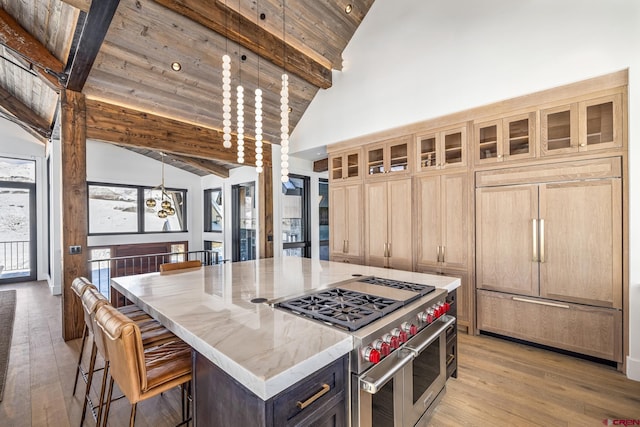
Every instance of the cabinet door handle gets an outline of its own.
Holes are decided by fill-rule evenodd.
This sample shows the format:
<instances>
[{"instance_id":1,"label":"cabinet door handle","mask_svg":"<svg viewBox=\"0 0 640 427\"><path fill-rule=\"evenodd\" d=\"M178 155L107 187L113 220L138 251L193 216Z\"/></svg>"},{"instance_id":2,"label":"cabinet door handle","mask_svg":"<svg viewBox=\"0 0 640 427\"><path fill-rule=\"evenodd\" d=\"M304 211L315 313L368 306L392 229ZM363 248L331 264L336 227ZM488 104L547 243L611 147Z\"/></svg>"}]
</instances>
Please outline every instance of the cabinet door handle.
<instances>
[{"instance_id":1,"label":"cabinet door handle","mask_svg":"<svg viewBox=\"0 0 640 427\"><path fill-rule=\"evenodd\" d=\"M441 262L445 263L445 246L441 246Z\"/></svg>"},{"instance_id":2,"label":"cabinet door handle","mask_svg":"<svg viewBox=\"0 0 640 427\"><path fill-rule=\"evenodd\" d=\"M300 410L304 409L310 405L324 395L330 391L330 387L328 384L324 383L322 385L322 389L305 401L304 402L298 401L297 402L297 406Z\"/></svg>"},{"instance_id":3,"label":"cabinet door handle","mask_svg":"<svg viewBox=\"0 0 640 427\"><path fill-rule=\"evenodd\" d=\"M437 246L437 262L440 262L441 260L441 246Z\"/></svg>"},{"instance_id":4,"label":"cabinet door handle","mask_svg":"<svg viewBox=\"0 0 640 427\"><path fill-rule=\"evenodd\" d=\"M344 253L348 252L346 250L346 240L343 240L343 253Z\"/></svg>"},{"instance_id":5,"label":"cabinet door handle","mask_svg":"<svg viewBox=\"0 0 640 427\"><path fill-rule=\"evenodd\" d=\"M539 262L538 255L538 238L537 223L537 219L533 219L532 222L532 240L533 244L532 251L532 261L535 262Z\"/></svg>"},{"instance_id":6,"label":"cabinet door handle","mask_svg":"<svg viewBox=\"0 0 640 427\"><path fill-rule=\"evenodd\" d=\"M549 302L544 301L534 300L518 297L512 297L512 300L522 302L529 303L546 306L554 307L559 308L568 309L571 307L568 305Z\"/></svg>"},{"instance_id":7,"label":"cabinet door handle","mask_svg":"<svg viewBox=\"0 0 640 427\"><path fill-rule=\"evenodd\" d=\"M346 245L346 248L345 253L349 253L349 240L347 240L345 241Z\"/></svg>"},{"instance_id":8,"label":"cabinet door handle","mask_svg":"<svg viewBox=\"0 0 640 427\"><path fill-rule=\"evenodd\" d=\"M387 257L391 257L391 244L389 243L387 243Z\"/></svg>"},{"instance_id":9,"label":"cabinet door handle","mask_svg":"<svg viewBox=\"0 0 640 427\"><path fill-rule=\"evenodd\" d=\"M544 219L540 219L540 262L543 263L545 262L545 238L544 223Z\"/></svg>"}]
</instances>

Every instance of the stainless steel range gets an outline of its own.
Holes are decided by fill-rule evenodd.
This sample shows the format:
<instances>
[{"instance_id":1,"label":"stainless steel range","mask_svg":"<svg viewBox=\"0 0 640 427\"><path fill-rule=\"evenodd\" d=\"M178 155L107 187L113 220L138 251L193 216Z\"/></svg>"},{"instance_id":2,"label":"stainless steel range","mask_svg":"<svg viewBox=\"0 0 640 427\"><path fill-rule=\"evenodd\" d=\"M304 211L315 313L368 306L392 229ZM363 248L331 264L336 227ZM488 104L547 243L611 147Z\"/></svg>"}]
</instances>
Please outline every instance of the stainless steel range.
<instances>
[{"instance_id":1,"label":"stainless steel range","mask_svg":"<svg viewBox=\"0 0 640 427\"><path fill-rule=\"evenodd\" d=\"M445 290L425 285L369 276L359 277L335 284L335 287L274 303L276 307L348 331L354 337L354 349L350 356L351 380L351 409L353 426L405 426L426 425L433 405L441 397L446 380L446 330L455 325L455 318L446 314L449 310Z\"/></svg>"}]
</instances>

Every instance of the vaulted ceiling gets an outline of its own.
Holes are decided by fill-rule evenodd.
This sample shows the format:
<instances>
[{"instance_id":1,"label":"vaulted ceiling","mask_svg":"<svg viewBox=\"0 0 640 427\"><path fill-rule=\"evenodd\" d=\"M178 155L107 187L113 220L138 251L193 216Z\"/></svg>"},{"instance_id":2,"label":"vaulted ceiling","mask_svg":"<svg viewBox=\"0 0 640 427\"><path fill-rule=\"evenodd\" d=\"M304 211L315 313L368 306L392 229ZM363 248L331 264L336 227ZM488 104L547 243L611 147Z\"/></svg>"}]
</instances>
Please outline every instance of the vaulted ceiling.
<instances>
[{"instance_id":1,"label":"vaulted ceiling","mask_svg":"<svg viewBox=\"0 0 640 427\"><path fill-rule=\"evenodd\" d=\"M166 152L177 166L197 174L214 173L223 176L236 165L234 149L222 150L222 59L226 52L231 58L232 88L241 83L245 89L245 134L254 135L253 91L259 87L263 90L264 140L270 143L280 143L280 85L283 72L289 74L290 129L294 128L318 90L331 87L332 71L342 68L342 52L371 6L372 0L92 0L54 0L0 0L0 117L16 122L45 143L55 124L60 90L69 89L82 92L86 96L89 136L124 146L158 159L160 151ZM146 137L139 132L140 119L166 129L167 141ZM172 69L173 62L181 64L179 72Z\"/></svg>"}]
</instances>

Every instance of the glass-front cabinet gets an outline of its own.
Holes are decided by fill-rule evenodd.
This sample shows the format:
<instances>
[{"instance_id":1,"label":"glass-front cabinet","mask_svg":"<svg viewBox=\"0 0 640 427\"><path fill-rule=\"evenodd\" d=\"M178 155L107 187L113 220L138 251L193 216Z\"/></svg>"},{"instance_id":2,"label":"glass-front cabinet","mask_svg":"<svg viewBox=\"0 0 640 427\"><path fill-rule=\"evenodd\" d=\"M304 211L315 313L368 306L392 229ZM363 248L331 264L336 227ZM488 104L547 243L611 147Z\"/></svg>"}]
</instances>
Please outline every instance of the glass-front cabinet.
<instances>
[{"instance_id":1,"label":"glass-front cabinet","mask_svg":"<svg viewBox=\"0 0 640 427\"><path fill-rule=\"evenodd\" d=\"M541 111L541 155L547 155L622 147L622 94L614 94Z\"/></svg>"},{"instance_id":2,"label":"glass-front cabinet","mask_svg":"<svg viewBox=\"0 0 640 427\"><path fill-rule=\"evenodd\" d=\"M365 148L366 171L368 176L375 176L383 174L390 174L408 173L410 169L410 147L409 138L404 137L381 143L373 144Z\"/></svg>"},{"instance_id":3,"label":"glass-front cabinet","mask_svg":"<svg viewBox=\"0 0 640 427\"><path fill-rule=\"evenodd\" d=\"M360 171L361 167L360 166L361 153L360 149L351 150L351 151L333 154L329 157L330 174L330 178L332 181L351 180L361 178Z\"/></svg>"},{"instance_id":4,"label":"glass-front cabinet","mask_svg":"<svg viewBox=\"0 0 640 427\"><path fill-rule=\"evenodd\" d=\"M424 133L417 135L418 165L418 171L425 171L455 167L466 166L466 142L467 138L466 125L435 132Z\"/></svg>"},{"instance_id":5,"label":"glass-front cabinet","mask_svg":"<svg viewBox=\"0 0 640 427\"><path fill-rule=\"evenodd\" d=\"M527 158L535 156L535 113L527 113L521 115L475 124L475 164L492 163Z\"/></svg>"}]
</instances>

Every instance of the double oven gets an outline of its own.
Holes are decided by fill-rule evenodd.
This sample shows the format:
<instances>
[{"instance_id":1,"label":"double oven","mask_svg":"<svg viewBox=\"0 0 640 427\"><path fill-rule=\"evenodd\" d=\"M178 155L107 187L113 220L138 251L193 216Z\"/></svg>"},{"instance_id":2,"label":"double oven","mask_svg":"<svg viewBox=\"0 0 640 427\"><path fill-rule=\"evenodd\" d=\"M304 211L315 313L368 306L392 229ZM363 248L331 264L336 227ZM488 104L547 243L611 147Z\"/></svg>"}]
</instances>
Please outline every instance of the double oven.
<instances>
[{"instance_id":1,"label":"double oven","mask_svg":"<svg viewBox=\"0 0 640 427\"><path fill-rule=\"evenodd\" d=\"M446 358L447 354L447 332L451 327L455 327L455 316L443 316L413 337L401 348L360 375L353 373L351 378L352 396L352 425L364 427L371 426L381 427L426 426L432 412L443 393L447 376Z\"/></svg>"},{"instance_id":2,"label":"double oven","mask_svg":"<svg viewBox=\"0 0 640 427\"><path fill-rule=\"evenodd\" d=\"M337 283L333 287L308 293L294 298L270 302L276 307L345 330L353 336L354 348L350 355L350 403L351 423L352 427L402 427L426 424L435 405L442 395L447 377L447 333L455 328L456 317L447 314L452 308L447 300L447 291L430 285L393 280L374 276L362 277L358 275L352 279Z\"/></svg>"}]
</instances>

